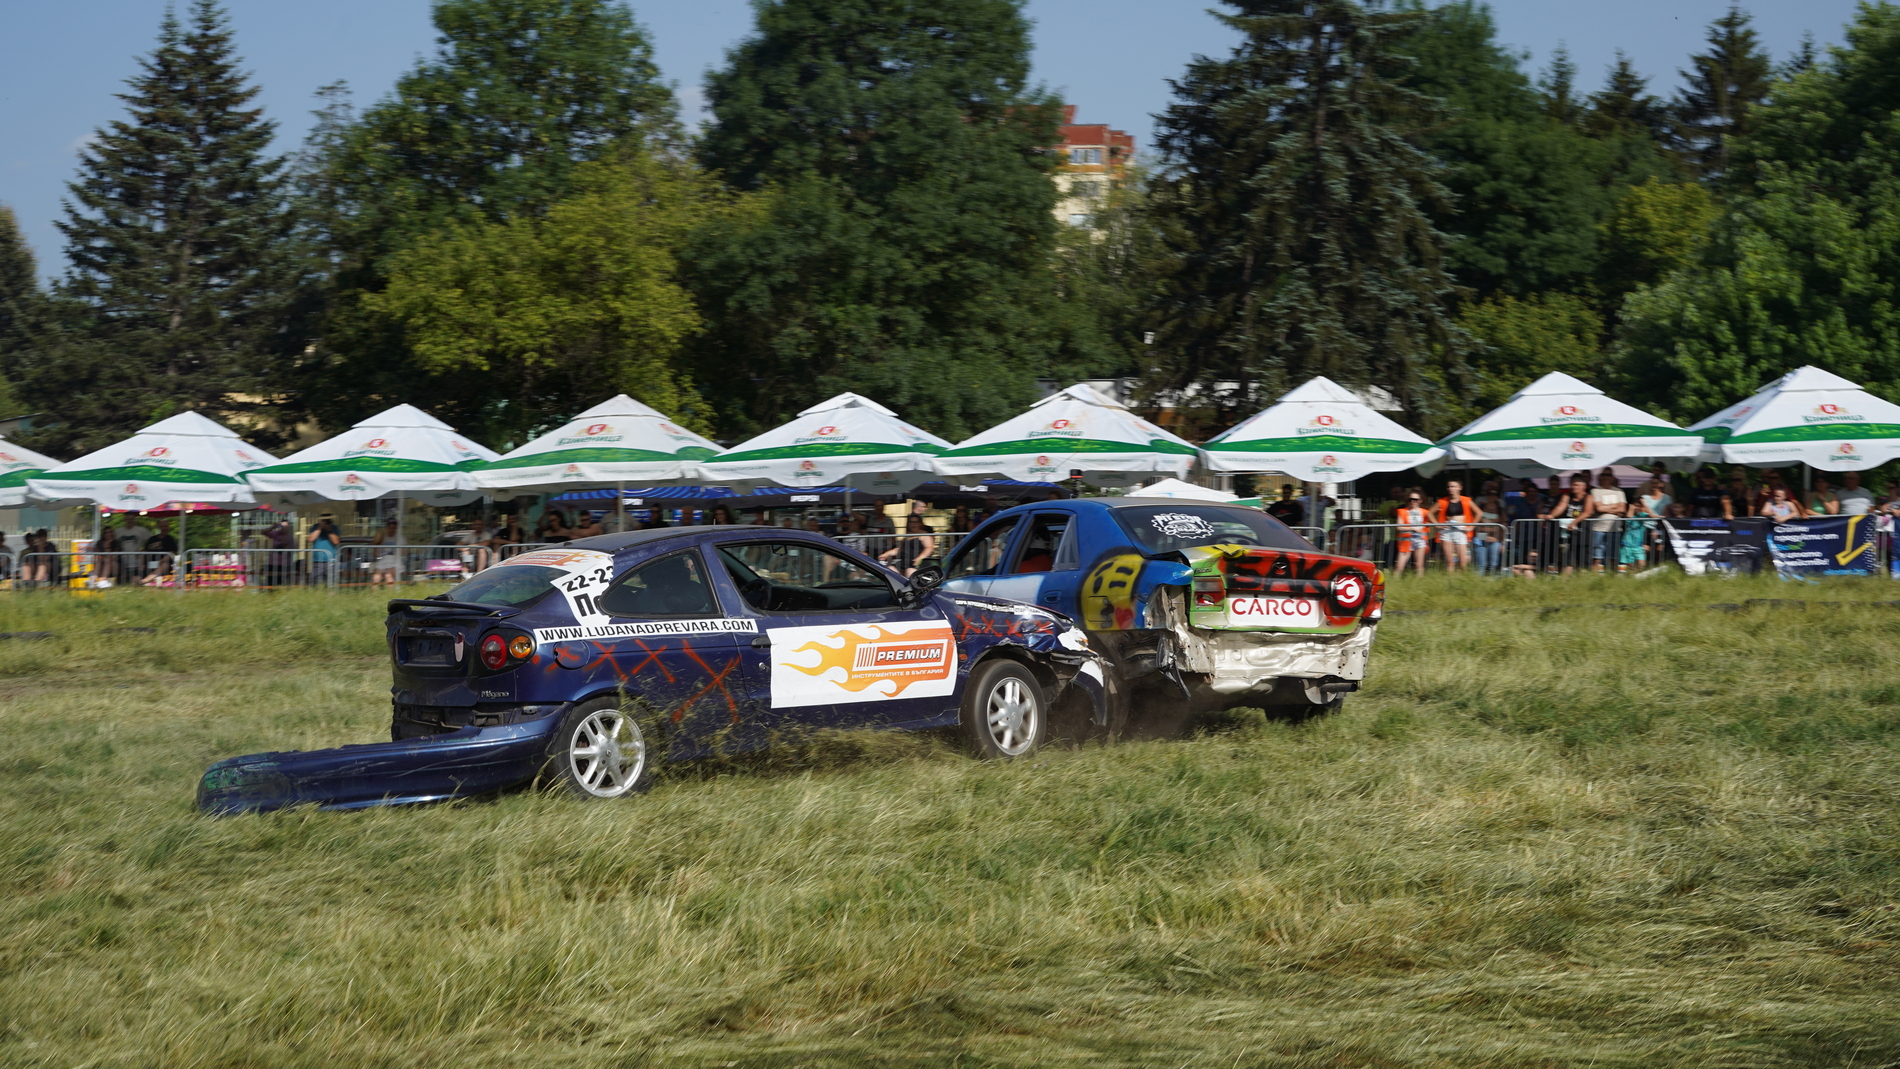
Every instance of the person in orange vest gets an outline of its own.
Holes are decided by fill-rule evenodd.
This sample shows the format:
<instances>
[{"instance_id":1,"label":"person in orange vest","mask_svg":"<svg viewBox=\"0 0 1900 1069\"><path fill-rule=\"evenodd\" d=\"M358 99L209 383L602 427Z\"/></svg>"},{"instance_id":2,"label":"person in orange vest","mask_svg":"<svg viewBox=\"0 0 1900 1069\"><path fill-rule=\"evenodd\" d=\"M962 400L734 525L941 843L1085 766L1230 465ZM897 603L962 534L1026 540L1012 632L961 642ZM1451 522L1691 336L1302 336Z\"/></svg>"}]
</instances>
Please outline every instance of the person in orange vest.
<instances>
[{"instance_id":1,"label":"person in orange vest","mask_svg":"<svg viewBox=\"0 0 1900 1069\"><path fill-rule=\"evenodd\" d=\"M1466 525L1478 522L1481 518L1480 511L1471 499L1463 495L1461 481L1452 480L1447 483L1446 496L1439 499L1432 512L1433 523L1454 525L1439 528L1439 540L1444 552L1445 564L1448 572L1455 572L1470 565L1470 548L1471 528Z\"/></svg>"}]
</instances>

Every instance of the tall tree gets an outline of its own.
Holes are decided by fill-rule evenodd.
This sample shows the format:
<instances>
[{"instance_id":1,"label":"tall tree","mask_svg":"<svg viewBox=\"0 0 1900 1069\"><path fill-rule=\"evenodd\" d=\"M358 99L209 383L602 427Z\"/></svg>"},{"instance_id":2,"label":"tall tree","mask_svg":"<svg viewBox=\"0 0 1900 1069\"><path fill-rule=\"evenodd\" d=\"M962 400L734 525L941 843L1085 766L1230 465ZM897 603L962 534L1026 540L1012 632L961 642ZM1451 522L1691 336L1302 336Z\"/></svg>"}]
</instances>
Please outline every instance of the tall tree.
<instances>
[{"instance_id":1,"label":"tall tree","mask_svg":"<svg viewBox=\"0 0 1900 1069\"><path fill-rule=\"evenodd\" d=\"M35 260L19 229L16 215L10 207L0 205L0 417L22 414L24 406L18 401L6 375L11 371L15 356L26 347L35 331L34 324L40 317L43 298L40 288Z\"/></svg>"},{"instance_id":2,"label":"tall tree","mask_svg":"<svg viewBox=\"0 0 1900 1069\"><path fill-rule=\"evenodd\" d=\"M1582 117L1582 106L1577 97L1575 84L1576 67L1566 47L1560 44L1553 52L1550 62L1537 83L1545 115L1554 121L1567 126L1579 124Z\"/></svg>"},{"instance_id":3,"label":"tall tree","mask_svg":"<svg viewBox=\"0 0 1900 1069\"><path fill-rule=\"evenodd\" d=\"M709 232L695 255L698 289L714 327L700 349L702 377L733 431L773 422L832 391L851 389L874 395L915 421L953 439L980 429L1035 399L1034 379L1089 355L1074 353L1075 336L1060 329L1051 264L1055 241L1053 155L1058 117L1054 101L1028 85L1029 39L1019 0L758 0L756 29L707 80L714 120L701 141L700 160L738 190L767 194L759 212Z\"/></svg>"},{"instance_id":4,"label":"tall tree","mask_svg":"<svg viewBox=\"0 0 1900 1069\"><path fill-rule=\"evenodd\" d=\"M1424 14L1338 0L1225 0L1236 13L1216 15L1244 38L1226 58L1198 57L1174 86L1176 100L1160 118L1159 141L1167 162L1153 199L1175 263L1157 310L1158 360L1149 385L1178 392L1192 387L1209 425L1229 423L1276 391L1315 375L1392 390L1415 426L1434 425L1433 385L1466 345L1448 307L1454 288L1444 266L1444 239L1427 212L1447 197L1437 165L1417 145L1419 129L1437 116L1430 99L1400 83L1411 67L1399 50L1426 20Z\"/></svg>"},{"instance_id":5,"label":"tall tree","mask_svg":"<svg viewBox=\"0 0 1900 1069\"><path fill-rule=\"evenodd\" d=\"M438 0L431 14L439 34L436 53L399 80L390 96L355 115L340 87L327 89L300 184L326 250L328 281L310 300L326 317L321 343L305 366L301 403L327 425L343 425L399 400L421 404L478 437L510 435L523 417L524 398L512 397L501 380L449 372L418 358L401 321L371 298L389 284L392 260L412 245L436 243L447 230L542 217L576 190L576 167L611 158L622 143L665 143L677 137L676 106L654 63L649 38L626 6L613 0ZM532 412L531 421L558 422L570 412Z\"/></svg>"},{"instance_id":6,"label":"tall tree","mask_svg":"<svg viewBox=\"0 0 1900 1069\"><path fill-rule=\"evenodd\" d=\"M18 363L21 398L58 424L39 433L40 444L77 450L104 444L167 412L190 408L229 412L247 407L234 393L268 388L283 360L286 340L278 330L293 281L280 245L291 224L283 203L279 160L266 154L275 126L250 105L258 91L238 68L226 14L213 0L194 0L184 22L167 13L155 48L122 95L131 115L100 130L83 155L61 223L70 269L57 288L65 307L65 329L43 335Z\"/></svg>"},{"instance_id":7,"label":"tall tree","mask_svg":"<svg viewBox=\"0 0 1900 1069\"><path fill-rule=\"evenodd\" d=\"M1590 95L1582 120L1585 131L1604 144L1610 153L1605 174L1610 183L1626 186L1638 184L1652 177L1676 178L1682 175L1681 161L1670 148L1674 138L1674 124L1668 106L1648 91L1648 81L1619 49L1602 89Z\"/></svg>"},{"instance_id":8,"label":"tall tree","mask_svg":"<svg viewBox=\"0 0 1900 1069\"><path fill-rule=\"evenodd\" d=\"M1847 45L1777 86L1753 118L1757 128L1731 146L1729 188L1723 210L1685 267L1629 297L1619 349L1619 370L1628 393L1681 418L1700 418L1793 368L1810 362L1863 382L1887 397L1900 395L1900 212L1900 198L1900 8L1885 3L1863 5L1847 30Z\"/></svg>"},{"instance_id":9,"label":"tall tree","mask_svg":"<svg viewBox=\"0 0 1900 1069\"><path fill-rule=\"evenodd\" d=\"M1766 97L1772 79L1771 60L1760 44L1747 14L1734 6L1708 28L1708 50L1691 57L1691 70L1680 72L1686 84L1679 92L1674 107L1684 151L1706 177L1720 176L1727 168L1729 143L1732 139L1746 134L1750 127L1749 111Z\"/></svg>"}]
</instances>

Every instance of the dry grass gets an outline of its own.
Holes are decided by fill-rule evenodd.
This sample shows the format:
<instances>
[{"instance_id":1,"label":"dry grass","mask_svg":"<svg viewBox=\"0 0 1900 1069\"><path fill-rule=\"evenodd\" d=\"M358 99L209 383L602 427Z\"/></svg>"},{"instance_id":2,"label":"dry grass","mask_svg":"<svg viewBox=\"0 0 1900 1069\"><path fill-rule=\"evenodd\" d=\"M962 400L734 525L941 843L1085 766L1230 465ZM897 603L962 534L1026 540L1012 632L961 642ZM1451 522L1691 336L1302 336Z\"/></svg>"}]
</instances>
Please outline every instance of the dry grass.
<instances>
[{"instance_id":1,"label":"dry grass","mask_svg":"<svg viewBox=\"0 0 1900 1069\"><path fill-rule=\"evenodd\" d=\"M1295 726L1245 714L1197 738L1059 753L1007 767L967 761L931 738L847 736L777 765L680 778L631 803L591 806L528 793L450 807L209 820L190 808L202 766L230 753L378 738L387 702L376 599L315 595L0 600L9 630L52 629L70 638L0 646L0 943L0 1064L30 1066L1781 1066L1876 1066L1900 1062L1900 686L1887 675L1900 649L1900 608L1528 612L1538 604L1703 603L1782 597L1874 602L1900 596L1883 583L1793 588L1767 582L1465 582L1431 579L1397 586L1397 605L1438 609L1484 604L1528 611L1400 616L1386 624L1371 686L1335 717ZM94 626L202 626L192 633L98 635Z\"/></svg>"}]
</instances>

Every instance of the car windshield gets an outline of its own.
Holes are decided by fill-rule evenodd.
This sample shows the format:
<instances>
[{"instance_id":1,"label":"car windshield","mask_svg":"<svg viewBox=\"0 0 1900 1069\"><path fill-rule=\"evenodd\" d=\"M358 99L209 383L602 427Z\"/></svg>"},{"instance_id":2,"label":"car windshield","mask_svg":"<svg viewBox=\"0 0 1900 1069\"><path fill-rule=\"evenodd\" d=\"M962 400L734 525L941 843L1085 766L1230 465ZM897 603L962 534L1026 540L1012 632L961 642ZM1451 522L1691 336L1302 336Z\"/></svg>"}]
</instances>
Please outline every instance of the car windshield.
<instances>
[{"instance_id":1,"label":"car windshield","mask_svg":"<svg viewBox=\"0 0 1900 1069\"><path fill-rule=\"evenodd\" d=\"M449 590L443 600L514 607L526 606L553 590L553 582L569 574L561 569L536 565L504 565L485 570Z\"/></svg>"},{"instance_id":2,"label":"car windshield","mask_svg":"<svg viewBox=\"0 0 1900 1069\"><path fill-rule=\"evenodd\" d=\"M1156 553L1221 543L1279 549L1311 551L1313 546L1275 518L1261 511L1242 507L1187 503L1152 504L1113 508L1114 514L1131 538L1147 552Z\"/></svg>"}]
</instances>

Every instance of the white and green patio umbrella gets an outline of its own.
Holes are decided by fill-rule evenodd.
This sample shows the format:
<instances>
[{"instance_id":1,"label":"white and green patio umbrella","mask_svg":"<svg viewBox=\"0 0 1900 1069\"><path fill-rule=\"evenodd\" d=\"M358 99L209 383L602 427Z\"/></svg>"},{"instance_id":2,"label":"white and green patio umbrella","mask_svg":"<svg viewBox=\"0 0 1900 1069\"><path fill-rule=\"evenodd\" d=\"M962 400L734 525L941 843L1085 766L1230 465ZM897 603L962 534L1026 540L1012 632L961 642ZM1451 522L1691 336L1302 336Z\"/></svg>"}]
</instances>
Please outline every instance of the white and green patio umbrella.
<instances>
[{"instance_id":1,"label":"white and green patio umbrella","mask_svg":"<svg viewBox=\"0 0 1900 1069\"><path fill-rule=\"evenodd\" d=\"M1806 365L1781 377L1744 401L1721 411L1689 428L1703 435L1702 460L1769 467L1802 463L1824 471L1864 471L1900 456L1900 406L1871 395L1853 382L1816 367Z\"/></svg>"},{"instance_id":2,"label":"white and green patio umbrella","mask_svg":"<svg viewBox=\"0 0 1900 1069\"><path fill-rule=\"evenodd\" d=\"M1517 392L1504 404L1436 443L1448 450L1451 459L1516 475L1537 476L1578 469L1601 468L1620 462L1645 463L1656 459L1693 458L1701 451L1701 435L1618 401L1568 374L1553 371Z\"/></svg>"},{"instance_id":3,"label":"white and green patio umbrella","mask_svg":"<svg viewBox=\"0 0 1900 1069\"><path fill-rule=\"evenodd\" d=\"M1443 457L1446 451L1367 406L1352 392L1325 377L1317 377L1282 396L1278 402L1209 440L1203 447L1210 470L1227 473L1281 473L1310 483L1350 482L1371 474L1407 470Z\"/></svg>"},{"instance_id":4,"label":"white and green patio umbrella","mask_svg":"<svg viewBox=\"0 0 1900 1069\"><path fill-rule=\"evenodd\" d=\"M464 504L481 492L471 472L496 459L497 454L459 434L447 424L410 405L401 404L362 421L345 432L246 474L251 486L260 493L280 495L283 500L308 502L318 500L371 500L393 495L440 505Z\"/></svg>"},{"instance_id":5,"label":"white and green patio umbrella","mask_svg":"<svg viewBox=\"0 0 1900 1069\"><path fill-rule=\"evenodd\" d=\"M811 487L842 485L877 493L903 493L933 478L932 460L950 445L947 441L902 421L889 408L849 391L800 412L794 420L698 463L700 481L743 488L770 484Z\"/></svg>"},{"instance_id":6,"label":"white and green patio umbrella","mask_svg":"<svg viewBox=\"0 0 1900 1069\"><path fill-rule=\"evenodd\" d=\"M1087 481L1104 486L1132 486L1161 473L1184 479L1199 455L1193 445L1135 414L1125 406L1104 396L1086 384L1076 384L1042 399L1024 413L964 441L936 458L937 472L950 477L993 476L1024 481L1060 481L1079 469Z\"/></svg>"},{"instance_id":7,"label":"white and green patio umbrella","mask_svg":"<svg viewBox=\"0 0 1900 1069\"><path fill-rule=\"evenodd\" d=\"M59 465L58 461L0 438L0 507L13 508L27 504L29 497L27 480Z\"/></svg>"},{"instance_id":8,"label":"white and green patio umbrella","mask_svg":"<svg viewBox=\"0 0 1900 1069\"><path fill-rule=\"evenodd\" d=\"M671 422L664 414L623 394L579 414L565 425L514 450L474 472L476 483L487 490L558 491L574 489L675 484L695 478L697 463L720 452L717 444Z\"/></svg>"},{"instance_id":9,"label":"white and green patio umbrella","mask_svg":"<svg viewBox=\"0 0 1900 1069\"><path fill-rule=\"evenodd\" d=\"M255 497L244 476L272 461L268 453L244 441L234 432L196 412L184 412L148 426L127 439L29 477L25 482L30 495L49 501L80 499L118 510L149 510L174 502L184 506L255 505Z\"/></svg>"}]
</instances>

